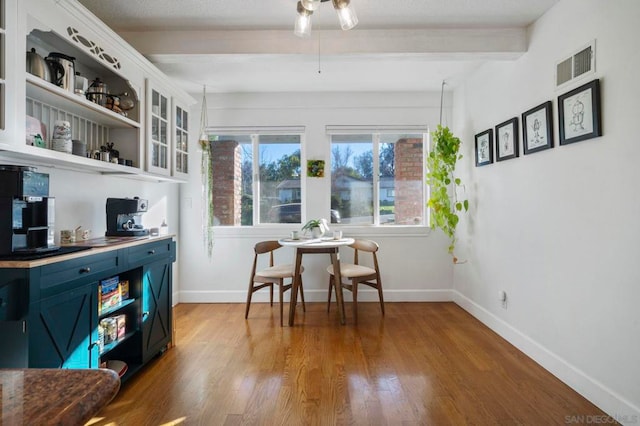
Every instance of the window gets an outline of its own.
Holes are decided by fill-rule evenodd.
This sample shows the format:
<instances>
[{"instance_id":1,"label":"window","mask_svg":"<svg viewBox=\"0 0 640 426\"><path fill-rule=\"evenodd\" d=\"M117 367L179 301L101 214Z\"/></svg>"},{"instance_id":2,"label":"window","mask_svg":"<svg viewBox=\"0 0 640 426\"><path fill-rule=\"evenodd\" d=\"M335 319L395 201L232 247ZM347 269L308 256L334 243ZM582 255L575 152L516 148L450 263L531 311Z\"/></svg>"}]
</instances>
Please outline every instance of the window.
<instances>
[{"instance_id":1,"label":"window","mask_svg":"<svg viewBox=\"0 0 640 426\"><path fill-rule=\"evenodd\" d=\"M223 226L251 226L257 224L284 223L301 223L302 196L300 174L301 160L301 134L269 134L240 132L236 134L214 134L211 144L213 168L213 201L216 224Z\"/></svg>"},{"instance_id":2,"label":"window","mask_svg":"<svg viewBox=\"0 0 640 426\"><path fill-rule=\"evenodd\" d=\"M407 225L425 225L424 133L366 133L331 133L331 208L339 212L342 224Z\"/></svg>"}]
</instances>

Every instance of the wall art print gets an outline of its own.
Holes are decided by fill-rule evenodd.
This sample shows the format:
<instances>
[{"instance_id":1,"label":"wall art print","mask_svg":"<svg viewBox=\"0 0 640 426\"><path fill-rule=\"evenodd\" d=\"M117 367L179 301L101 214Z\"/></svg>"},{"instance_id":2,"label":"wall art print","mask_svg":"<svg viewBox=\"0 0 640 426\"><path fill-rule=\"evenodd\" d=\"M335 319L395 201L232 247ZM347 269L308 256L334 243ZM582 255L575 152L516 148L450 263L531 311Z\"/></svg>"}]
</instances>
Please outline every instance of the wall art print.
<instances>
[{"instance_id":1,"label":"wall art print","mask_svg":"<svg viewBox=\"0 0 640 426\"><path fill-rule=\"evenodd\" d=\"M519 155L519 137L518 118L516 117L497 125L495 129L496 141L496 161L502 161L518 157Z\"/></svg>"},{"instance_id":2,"label":"wall art print","mask_svg":"<svg viewBox=\"0 0 640 426\"><path fill-rule=\"evenodd\" d=\"M493 131L491 128L476 135L475 136L475 151L476 167L478 167L489 164L493 163Z\"/></svg>"},{"instance_id":3,"label":"wall art print","mask_svg":"<svg viewBox=\"0 0 640 426\"><path fill-rule=\"evenodd\" d=\"M525 155L544 150L549 149L553 147L553 132L552 111L552 102L548 101L531 109L522 114L523 140L523 150Z\"/></svg>"},{"instance_id":4,"label":"wall art print","mask_svg":"<svg viewBox=\"0 0 640 426\"><path fill-rule=\"evenodd\" d=\"M324 177L324 173L325 161L323 160L307 160L307 177Z\"/></svg>"},{"instance_id":5,"label":"wall art print","mask_svg":"<svg viewBox=\"0 0 640 426\"><path fill-rule=\"evenodd\" d=\"M599 80L597 79L590 82L568 92L558 97L558 109L560 145L564 145L597 137L602 135L601 117L600 108L600 89Z\"/></svg>"}]
</instances>

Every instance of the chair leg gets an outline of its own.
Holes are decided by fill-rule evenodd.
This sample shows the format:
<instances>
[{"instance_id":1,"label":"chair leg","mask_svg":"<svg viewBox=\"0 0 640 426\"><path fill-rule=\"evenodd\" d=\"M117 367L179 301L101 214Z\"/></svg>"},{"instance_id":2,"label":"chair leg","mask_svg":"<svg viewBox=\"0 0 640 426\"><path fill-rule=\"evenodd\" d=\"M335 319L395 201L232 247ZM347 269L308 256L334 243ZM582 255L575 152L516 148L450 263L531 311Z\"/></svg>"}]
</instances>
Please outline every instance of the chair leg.
<instances>
[{"instance_id":1,"label":"chair leg","mask_svg":"<svg viewBox=\"0 0 640 426\"><path fill-rule=\"evenodd\" d=\"M329 284L328 295L327 312L330 312L330 308L332 295L333 285L333 275L330 274L329 277Z\"/></svg>"},{"instance_id":2,"label":"chair leg","mask_svg":"<svg viewBox=\"0 0 640 426\"><path fill-rule=\"evenodd\" d=\"M273 306L273 298L274 294L273 283L271 283L270 286L270 306Z\"/></svg>"},{"instance_id":3,"label":"chair leg","mask_svg":"<svg viewBox=\"0 0 640 426\"><path fill-rule=\"evenodd\" d=\"M302 302L303 312L306 312L305 299L304 300L303 282L301 276L300 278L300 284L299 289Z\"/></svg>"},{"instance_id":4,"label":"chair leg","mask_svg":"<svg viewBox=\"0 0 640 426\"><path fill-rule=\"evenodd\" d=\"M380 305L381 307L381 311L383 316L385 315L384 302L381 282L379 280L377 283L377 288L379 296Z\"/></svg>"},{"instance_id":5,"label":"chair leg","mask_svg":"<svg viewBox=\"0 0 640 426\"><path fill-rule=\"evenodd\" d=\"M283 292L284 280L280 278L278 288L279 286L279 303L280 321L280 325L282 328L283 324L283 296L284 290Z\"/></svg>"},{"instance_id":6,"label":"chair leg","mask_svg":"<svg viewBox=\"0 0 640 426\"><path fill-rule=\"evenodd\" d=\"M353 310L354 324L357 324L358 320L357 311L357 303L358 287L358 283L356 280L352 280L352 286L353 306Z\"/></svg>"},{"instance_id":7,"label":"chair leg","mask_svg":"<svg viewBox=\"0 0 640 426\"><path fill-rule=\"evenodd\" d=\"M246 318L247 320L250 307L253 291L253 281L251 281L249 285L249 287L247 297L245 315L245 320Z\"/></svg>"}]
</instances>

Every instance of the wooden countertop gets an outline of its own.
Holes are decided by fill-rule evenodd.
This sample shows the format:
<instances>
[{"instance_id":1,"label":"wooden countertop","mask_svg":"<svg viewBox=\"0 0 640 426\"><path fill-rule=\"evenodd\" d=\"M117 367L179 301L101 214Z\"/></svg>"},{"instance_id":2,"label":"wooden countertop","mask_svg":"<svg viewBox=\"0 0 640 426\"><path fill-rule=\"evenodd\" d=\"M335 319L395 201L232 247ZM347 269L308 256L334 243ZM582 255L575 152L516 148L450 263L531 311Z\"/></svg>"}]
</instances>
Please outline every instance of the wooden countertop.
<instances>
[{"instance_id":1,"label":"wooden countertop","mask_svg":"<svg viewBox=\"0 0 640 426\"><path fill-rule=\"evenodd\" d=\"M66 244L63 246L78 246L91 247L91 249L33 260L0 260L0 269L5 268L32 268L91 255L110 251L116 249L130 247L164 239L169 239L175 237L175 234L167 234L169 235L155 236L129 237L101 237L70 244Z\"/></svg>"},{"instance_id":2,"label":"wooden countertop","mask_svg":"<svg viewBox=\"0 0 640 426\"><path fill-rule=\"evenodd\" d=\"M0 401L0 424L13 425L83 425L95 415L115 397L120 387L120 378L115 371L103 369L0 369L0 386L2 397Z\"/></svg>"}]
</instances>

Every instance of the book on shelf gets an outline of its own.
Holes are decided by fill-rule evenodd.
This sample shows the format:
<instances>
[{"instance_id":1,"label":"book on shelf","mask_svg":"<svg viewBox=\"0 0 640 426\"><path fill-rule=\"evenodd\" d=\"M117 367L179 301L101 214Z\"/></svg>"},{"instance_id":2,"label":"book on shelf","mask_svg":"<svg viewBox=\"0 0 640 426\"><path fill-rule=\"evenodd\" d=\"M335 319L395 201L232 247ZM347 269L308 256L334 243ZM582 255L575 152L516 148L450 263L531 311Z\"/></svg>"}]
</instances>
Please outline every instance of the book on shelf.
<instances>
[{"instance_id":1,"label":"book on shelf","mask_svg":"<svg viewBox=\"0 0 640 426\"><path fill-rule=\"evenodd\" d=\"M120 280L118 276L117 276L101 281L98 287L99 302L98 307L99 314L106 310L117 306L129 298L129 280Z\"/></svg>"}]
</instances>

